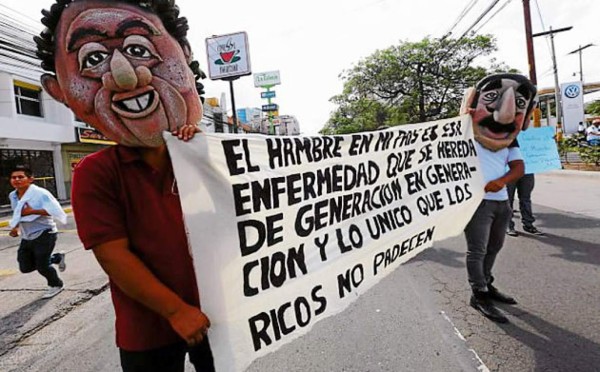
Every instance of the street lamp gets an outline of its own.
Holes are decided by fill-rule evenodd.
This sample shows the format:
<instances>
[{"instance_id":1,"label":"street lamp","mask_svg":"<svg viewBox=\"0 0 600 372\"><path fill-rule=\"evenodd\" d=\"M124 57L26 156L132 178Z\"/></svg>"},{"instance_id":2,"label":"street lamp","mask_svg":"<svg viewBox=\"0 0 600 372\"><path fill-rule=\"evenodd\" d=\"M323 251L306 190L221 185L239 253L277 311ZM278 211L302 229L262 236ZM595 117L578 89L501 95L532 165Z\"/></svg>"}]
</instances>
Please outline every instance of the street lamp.
<instances>
[{"instance_id":1,"label":"street lamp","mask_svg":"<svg viewBox=\"0 0 600 372\"><path fill-rule=\"evenodd\" d=\"M568 53L569 55L572 54L578 53L579 55L580 76L580 80L582 83L583 86L583 74L582 69L583 71L582 64L582 51L587 48L595 45L591 43L582 47L581 45L578 49L571 51L573 52Z\"/></svg>"}]
</instances>

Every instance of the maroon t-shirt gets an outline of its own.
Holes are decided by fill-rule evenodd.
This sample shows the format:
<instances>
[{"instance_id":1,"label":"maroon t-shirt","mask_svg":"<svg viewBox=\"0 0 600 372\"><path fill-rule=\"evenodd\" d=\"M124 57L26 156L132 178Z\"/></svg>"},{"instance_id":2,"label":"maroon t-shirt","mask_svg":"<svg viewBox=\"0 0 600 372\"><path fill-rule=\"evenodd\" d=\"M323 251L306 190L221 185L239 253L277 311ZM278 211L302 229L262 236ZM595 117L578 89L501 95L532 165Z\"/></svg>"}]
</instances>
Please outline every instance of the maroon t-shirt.
<instances>
[{"instance_id":1,"label":"maroon t-shirt","mask_svg":"<svg viewBox=\"0 0 600 372\"><path fill-rule=\"evenodd\" d=\"M90 249L100 244L127 237L132 252L143 261L150 271L165 285L191 305L199 306L199 297L179 199L171 168L162 182L157 171L143 161L136 149L122 146L114 146L85 157L75 169L72 186L72 205L79 236L85 248ZM118 286L110 282L116 317L116 332L117 346L128 351L149 350L177 342L183 341L173 330L167 320L122 292Z\"/></svg>"}]
</instances>

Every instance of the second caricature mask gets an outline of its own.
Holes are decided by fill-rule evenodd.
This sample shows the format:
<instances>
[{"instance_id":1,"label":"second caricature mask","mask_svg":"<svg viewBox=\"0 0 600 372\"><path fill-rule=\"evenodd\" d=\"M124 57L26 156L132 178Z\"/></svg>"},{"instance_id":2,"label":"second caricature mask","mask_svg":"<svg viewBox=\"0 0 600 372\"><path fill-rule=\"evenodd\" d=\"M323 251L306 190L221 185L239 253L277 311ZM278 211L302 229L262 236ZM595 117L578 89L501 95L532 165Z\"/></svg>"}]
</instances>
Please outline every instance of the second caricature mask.
<instances>
[{"instance_id":1,"label":"second caricature mask","mask_svg":"<svg viewBox=\"0 0 600 372\"><path fill-rule=\"evenodd\" d=\"M483 146L492 151L497 151L508 146L514 141L521 130L526 130L530 121L530 116L536 104L537 89L527 77L517 74L506 73L490 75L481 80L475 87L467 90L463 102L462 113L466 113L468 108L473 109L472 114L475 139Z\"/></svg>"}]
</instances>

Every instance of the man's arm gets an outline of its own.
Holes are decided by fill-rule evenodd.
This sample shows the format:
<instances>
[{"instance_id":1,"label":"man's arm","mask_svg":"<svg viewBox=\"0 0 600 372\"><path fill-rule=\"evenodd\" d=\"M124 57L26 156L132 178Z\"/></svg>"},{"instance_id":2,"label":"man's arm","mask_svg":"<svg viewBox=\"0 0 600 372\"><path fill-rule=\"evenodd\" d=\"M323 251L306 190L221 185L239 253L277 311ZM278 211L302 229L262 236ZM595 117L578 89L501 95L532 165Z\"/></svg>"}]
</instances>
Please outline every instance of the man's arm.
<instances>
[{"instance_id":1,"label":"man's arm","mask_svg":"<svg viewBox=\"0 0 600 372\"><path fill-rule=\"evenodd\" d=\"M524 162L521 160L515 160L508 163L509 171L503 176L495 180L488 182L485 187L485 192L497 192L506 186L507 183L513 183L515 182L524 175Z\"/></svg>"},{"instance_id":2,"label":"man's arm","mask_svg":"<svg viewBox=\"0 0 600 372\"><path fill-rule=\"evenodd\" d=\"M140 259L130 251L128 239L123 238L95 246L92 250L101 266L114 283L127 295L167 319L172 327L188 344L193 345L201 342L210 324L206 315L197 308L186 303L176 294L159 281Z\"/></svg>"},{"instance_id":3,"label":"man's arm","mask_svg":"<svg viewBox=\"0 0 600 372\"><path fill-rule=\"evenodd\" d=\"M34 209L30 207L28 203L27 204L26 202L21 211L21 216L36 215L47 216L51 215L44 209Z\"/></svg>"},{"instance_id":4,"label":"man's arm","mask_svg":"<svg viewBox=\"0 0 600 372\"><path fill-rule=\"evenodd\" d=\"M9 231L9 236L14 237L18 237L19 235L19 225L17 225Z\"/></svg>"}]
</instances>

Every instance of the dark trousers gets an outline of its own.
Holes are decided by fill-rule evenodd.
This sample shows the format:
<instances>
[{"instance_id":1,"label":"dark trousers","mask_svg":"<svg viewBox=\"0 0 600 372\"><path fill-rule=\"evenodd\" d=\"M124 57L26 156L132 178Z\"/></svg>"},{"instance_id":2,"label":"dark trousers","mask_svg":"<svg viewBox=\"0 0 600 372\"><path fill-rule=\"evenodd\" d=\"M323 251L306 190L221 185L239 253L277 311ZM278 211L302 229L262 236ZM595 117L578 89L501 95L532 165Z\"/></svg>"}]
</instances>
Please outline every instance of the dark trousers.
<instances>
[{"instance_id":1,"label":"dark trousers","mask_svg":"<svg viewBox=\"0 0 600 372\"><path fill-rule=\"evenodd\" d=\"M183 372L185 365L185 355L189 353L189 359L197 372L214 372L213 356L209 346L207 337L198 345L191 347L182 342L157 349L145 351L126 351L120 348L120 353L121 365L124 372Z\"/></svg>"},{"instance_id":2,"label":"dark trousers","mask_svg":"<svg viewBox=\"0 0 600 372\"><path fill-rule=\"evenodd\" d=\"M496 257L503 245L508 224L512 212L511 210L508 201L499 201L483 200L464 230L467 243L467 254L466 259L468 278L469 284L474 292L478 291L487 292L487 286L492 280L492 270Z\"/></svg>"},{"instance_id":3,"label":"dark trousers","mask_svg":"<svg viewBox=\"0 0 600 372\"><path fill-rule=\"evenodd\" d=\"M63 284L52 264L54 260L51 256L57 240L57 234L46 231L37 238L32 240L22 239L18 250L17 260L19 264L19 268L22 273L29 273L35 270L40 274L46 278L48 286L53 287L62 287Z\"/></svg>"},{"instance_id":4,"label":"dark trousers","mask_svg":"<svg viewBox=\"0 0 600 372\"><path fill-rule=\"evenodd\" d=\"M515 184L508 184L507 188L509 196L509 201L511 209L513 208L515 193L515 190L518 195L519 201L519 208L521 216L522 225L525 227L532 227L535 220L532 210L531 196L535 185L535 181L534 174L526 174L518 180ZM515 225L512 216L509 223L509 229L514 229Z\"/></svg>"}]
</instances>

